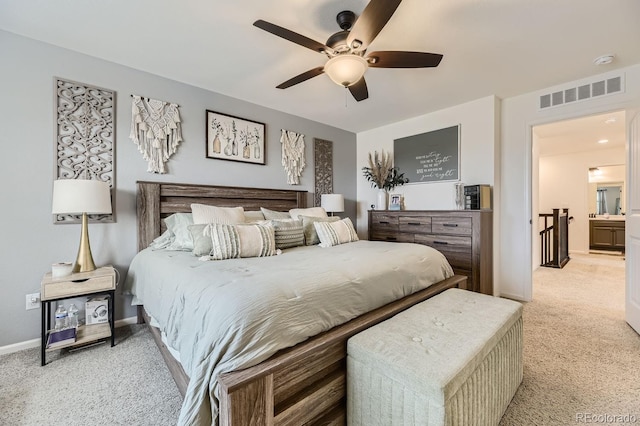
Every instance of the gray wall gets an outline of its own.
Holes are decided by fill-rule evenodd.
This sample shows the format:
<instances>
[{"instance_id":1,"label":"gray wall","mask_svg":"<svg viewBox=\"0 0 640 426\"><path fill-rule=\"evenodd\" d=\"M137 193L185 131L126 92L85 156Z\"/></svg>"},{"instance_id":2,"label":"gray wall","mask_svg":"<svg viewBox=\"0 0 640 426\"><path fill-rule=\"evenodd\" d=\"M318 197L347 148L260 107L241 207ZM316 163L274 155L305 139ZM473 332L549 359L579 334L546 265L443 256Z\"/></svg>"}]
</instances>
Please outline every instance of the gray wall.
<instances>
[{"instance_id":1,"label":"gray wall","mask_svg":"<svg viewBox=\"0 0 640 426\"><path fill-rule=\"evenodd\" d=\"M91 224L89 230L94 258L97 265L114 264L124 277L136 250L135 185L136 180L146 180L243 186L302 189L313 192L313 137L334 141L334 192L345 194L345 213L355 221L356 173L356 138L355 134L150 74L9 33L0 31L0 145L2 149L0 175L2 182L0 217L2 232L0 247L0 347L38 338L40 334L40 309L25 311L25 294L39 291L41 278L55 262L74 260L77 253L80 225L52 225L51 194L54 171L53 76L111 89L117 92L115 165L117 222L112 224ZM183 123L183 142L168 164L168 173L162 176L146 173L146 163L129 137L131 114L130 93L178 103ZM205 109L222 112L266 123L267 166L205 159ZM306 165L299 187L286 184L286 175L280 163L280 128L305 133ZM118 295L116 299L116 319L135 316L127 296Z\"/></svg>"}]
</instances>

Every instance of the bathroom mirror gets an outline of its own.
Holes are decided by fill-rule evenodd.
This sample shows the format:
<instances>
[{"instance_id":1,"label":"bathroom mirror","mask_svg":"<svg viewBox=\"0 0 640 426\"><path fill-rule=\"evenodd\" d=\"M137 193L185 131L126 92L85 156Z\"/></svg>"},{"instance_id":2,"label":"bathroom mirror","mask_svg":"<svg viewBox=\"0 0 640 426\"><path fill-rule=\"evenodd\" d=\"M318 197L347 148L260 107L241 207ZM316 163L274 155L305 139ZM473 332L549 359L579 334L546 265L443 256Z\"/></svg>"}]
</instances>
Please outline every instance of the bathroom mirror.
<instances>
[{"instance_id":1,"label":"bathroom mirror","mask_svg":"<svg viewBox=\"0 0 640 426\"><path fill-rule=\"evenodd\" d=\"M612 165L610 166L599 166L589 168L589 212L598 215L620 215L625 213L625 165Z\"/></svg>"}]
</instances>

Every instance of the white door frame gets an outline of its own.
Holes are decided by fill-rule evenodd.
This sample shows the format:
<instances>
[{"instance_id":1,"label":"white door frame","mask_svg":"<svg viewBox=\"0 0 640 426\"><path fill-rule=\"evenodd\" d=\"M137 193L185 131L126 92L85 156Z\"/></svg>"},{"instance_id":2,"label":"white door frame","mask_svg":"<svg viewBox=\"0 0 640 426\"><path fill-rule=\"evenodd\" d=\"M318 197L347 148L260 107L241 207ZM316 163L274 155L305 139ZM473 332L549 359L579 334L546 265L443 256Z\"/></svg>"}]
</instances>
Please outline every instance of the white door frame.
<instances>
[{"instance_id":1,"label":"white door frame","mask_svg":"<svg viewBox=\"0 0 640 426\"><path fill-rule=\"evenodd\" d=\"M625 318L627 322L636 332L640 334L640 190L638 186L627 185L626 194L626 212L627 216L625 238L626 254L625 258L626 266L625 272L626 276L625 291ZM637 182L640 178L640 110L627 110L626 121L627 125L627 183Z\"/></svg>"},{"instance_id":2,"label":"white door frame","mask_svg":"<svg viewBox=\"0 0 640 426\"><path fill-rule=\"evenodd\" d=\"M533 225L534 221L537 217L538 212L533 212L533 195L538 196L538 194L533 194L532 180L533 172L533 128L537 126L562 121L576 119L592 115L604 114L614 111L625 111L625 116L630 113L633 114L634 107L627 102L622 103L614 103L587 110L581 111L564 112L559 109L557 115L538 120L532 121L527 124L526 157L525 162L527 169L525 177L526 182L525 211L529 212L530 218L530 227L525 236L525 253L527 254L526 265L530 273L524 275L525 281L523 286L523 290L524 301L532 301L533 282L532 280L533 270L532 268L533 244L532 238L533 234ZM633 182L627 182L627 191L632 190Z\"/></svg>"}]
</instances>

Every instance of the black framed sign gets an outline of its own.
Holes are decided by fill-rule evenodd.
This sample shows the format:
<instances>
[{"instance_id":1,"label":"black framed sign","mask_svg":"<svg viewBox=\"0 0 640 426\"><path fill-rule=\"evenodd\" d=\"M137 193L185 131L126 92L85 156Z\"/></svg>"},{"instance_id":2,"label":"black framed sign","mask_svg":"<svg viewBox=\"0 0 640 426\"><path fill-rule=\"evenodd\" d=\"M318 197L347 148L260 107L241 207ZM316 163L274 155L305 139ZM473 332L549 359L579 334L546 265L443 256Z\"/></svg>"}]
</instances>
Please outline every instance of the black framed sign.
<instances>
[{"instance_id":1,"label":"black framed sign","mask_svg":"<svg viewBox=\"0 0 640 426\"><path fill-rule=\"evenodd\" d=\"M394 166L409 179L409 184L418 183L426 183L456 181L460 180L460 125L450 127L402 138L394 140Z\"/></svg>"}]
</instances>

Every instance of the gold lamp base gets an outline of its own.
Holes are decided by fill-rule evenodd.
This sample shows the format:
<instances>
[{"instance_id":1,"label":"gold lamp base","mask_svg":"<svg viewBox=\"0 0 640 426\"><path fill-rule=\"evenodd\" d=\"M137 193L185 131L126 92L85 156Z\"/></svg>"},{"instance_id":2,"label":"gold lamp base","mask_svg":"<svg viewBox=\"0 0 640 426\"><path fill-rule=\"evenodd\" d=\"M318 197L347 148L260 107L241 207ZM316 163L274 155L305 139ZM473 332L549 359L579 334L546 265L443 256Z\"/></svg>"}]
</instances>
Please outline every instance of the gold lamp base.
<instances>
[{"instance_id":1,"label":"gold lamp base","mask_svg":"<svg viewBox=\"0 0 640 426\"><path fill-rule=\"evenodd\" d=\"M93 260L89 241L88 228L88 222L87 213L82 213L82 223L80 244L76 260L72 271L73 273L84 272L89 272L97 269Z\"/></svg>"}]
</instances>

